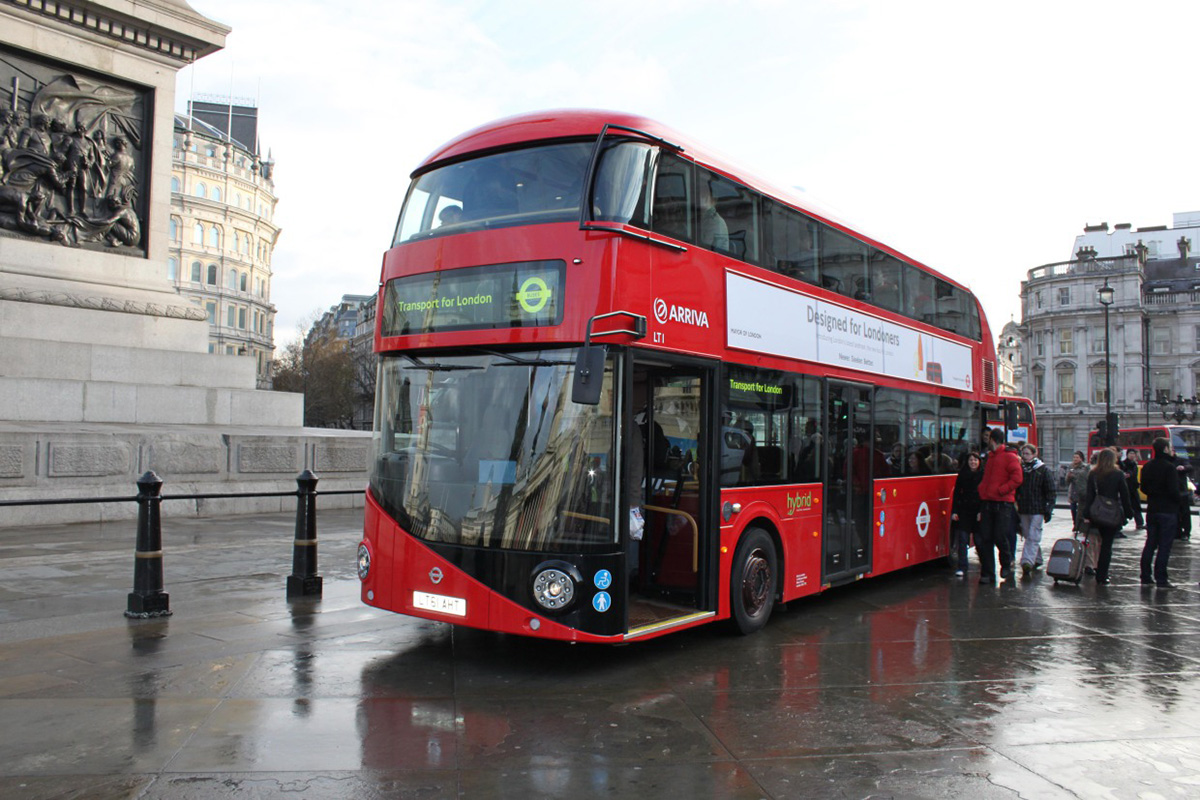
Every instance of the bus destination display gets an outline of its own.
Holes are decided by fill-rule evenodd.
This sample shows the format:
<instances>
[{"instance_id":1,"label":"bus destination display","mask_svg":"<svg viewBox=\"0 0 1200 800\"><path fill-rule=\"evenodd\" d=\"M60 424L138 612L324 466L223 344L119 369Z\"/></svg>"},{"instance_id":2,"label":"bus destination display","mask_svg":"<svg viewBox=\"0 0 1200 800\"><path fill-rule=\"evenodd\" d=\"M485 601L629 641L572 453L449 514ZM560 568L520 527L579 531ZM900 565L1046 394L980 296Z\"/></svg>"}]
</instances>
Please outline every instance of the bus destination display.
<instances>
[{"instance_id":1,"label":"bus destination display","mask_svg":"<svg viewBox=\"0 0 1200 800\"><path fill-rule=\"evenodd\" d=\"M381 333L383 337L445 331L547 326L560 324L563 313L563 280L565 265L562 260L523 262L401 277L388 281L385 290Z\"/></svg>"}]
</instances>

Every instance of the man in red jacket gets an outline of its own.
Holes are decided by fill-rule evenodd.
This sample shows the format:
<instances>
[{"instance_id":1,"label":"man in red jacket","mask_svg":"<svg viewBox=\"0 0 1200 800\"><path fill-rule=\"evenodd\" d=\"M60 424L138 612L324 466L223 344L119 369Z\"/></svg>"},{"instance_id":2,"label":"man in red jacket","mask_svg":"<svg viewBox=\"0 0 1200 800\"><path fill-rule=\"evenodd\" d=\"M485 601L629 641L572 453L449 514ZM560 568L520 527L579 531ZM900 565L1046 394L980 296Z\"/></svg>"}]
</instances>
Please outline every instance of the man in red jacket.
<instances>
[{"instance_id":1,"label":"man in red jacket","mask_svg":"<svg viewBox=\"0 0 1200 800\"><path fill-rule=\"evenodd\" d=\"M977 551L981 564L980 583L993 583L995 579L994 548L999 551L1000 576L1006 580L1012 577L1013 554L1008 533L1015 526L1014 507L1016 489L1024 481L1020 459L1016 453L1005 448L1005 433L997 427L989 432L990 449L979 488L981 503L981 514L978 533L976 535Z\"/></svg>"}]
</instances>

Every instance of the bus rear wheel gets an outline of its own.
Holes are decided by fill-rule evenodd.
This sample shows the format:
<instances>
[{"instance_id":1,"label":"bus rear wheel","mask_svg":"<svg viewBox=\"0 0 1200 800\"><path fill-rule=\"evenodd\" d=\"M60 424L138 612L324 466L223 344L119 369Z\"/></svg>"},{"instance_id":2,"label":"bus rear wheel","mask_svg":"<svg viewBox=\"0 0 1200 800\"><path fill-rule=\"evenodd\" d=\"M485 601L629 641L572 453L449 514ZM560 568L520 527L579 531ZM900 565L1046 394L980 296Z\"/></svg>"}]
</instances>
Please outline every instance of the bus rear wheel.
<instances>
[{"instance_id":1,"label":"bus rear wheel","mask_svg":"<svg viewBox=\"0 0 1200 800\"><path fill-rule=\"evenodd\" d=\"M768 533L760 528L750 528L744 534L736 550L731 571L730 587L732 616L737 629L743 634L749 634L760 630L768 620L774 607L777 569L777 557L772 540Z\"/></svg>"}]
</instances>

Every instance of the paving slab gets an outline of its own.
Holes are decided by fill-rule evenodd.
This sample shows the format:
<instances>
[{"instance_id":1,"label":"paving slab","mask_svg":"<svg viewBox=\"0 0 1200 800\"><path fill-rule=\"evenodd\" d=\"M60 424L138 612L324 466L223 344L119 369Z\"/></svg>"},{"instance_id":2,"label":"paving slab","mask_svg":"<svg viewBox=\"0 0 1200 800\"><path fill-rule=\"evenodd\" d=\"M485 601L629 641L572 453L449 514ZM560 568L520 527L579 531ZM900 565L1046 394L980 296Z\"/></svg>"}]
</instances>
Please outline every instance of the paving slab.
<instances>
[{"instance_id":1,"label":"paving slab","mask_svg":"<svg viewBox=\"0 0 1200 800\"><path fill-rule=\"evenodd\" d=\"M1140 531L1116 542L1110 586L1056 584L1041 573L995 586L978 584L976 565L964 580L935 564L845 587L778 609L765 631L746 638L714 625L623 647L573 645L481 632L382 612L360 604L354 559L362 522L361 509L318 513L320 599L286 600L294 518L287 514L163 520L164 576L173 615L163 619L129 620L123 614L133 578L135 529L132 521L0 529L0 798L529 798L648 797L790 798L801 797L1194 797L1200 790L1200 586L1200 544L1177 543L1171 562L1173 591L1139 586ZM1047 527L1044 545L1069 531L1057 516Z\"/></svg>"}]
</instances>

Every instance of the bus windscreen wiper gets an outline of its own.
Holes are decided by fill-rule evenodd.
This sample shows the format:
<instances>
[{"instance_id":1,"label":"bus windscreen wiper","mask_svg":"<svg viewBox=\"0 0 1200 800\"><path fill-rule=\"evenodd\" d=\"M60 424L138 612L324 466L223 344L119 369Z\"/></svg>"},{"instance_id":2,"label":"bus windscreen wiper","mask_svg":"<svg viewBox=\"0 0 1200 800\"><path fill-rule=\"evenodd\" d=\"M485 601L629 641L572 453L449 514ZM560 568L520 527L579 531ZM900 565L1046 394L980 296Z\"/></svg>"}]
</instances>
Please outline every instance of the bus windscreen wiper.
<instances>
[{"instance_id":1,"label":"bus windscreen wiper","mask_svg":"<svg viewBox=\"0 0 1200 800\"><path fill-rule=\"evenodd\" d=\"M494 363L490 366L510 366L514 365L535 366L547 366L570 365L575 364L574 360L524 359L511 354L489 350L482 349L478 352L504 359L511 363Z\"/></svg>"},{"instance_id":2,"label":"bus windscreen wiper","mask_svg":"<svg viewBox=\"0 0 1200 800\"><path fill-rule=\"evenodd\" d=\"M442 364L434 362L423 362L413 357L407 356L413 363L413 365L402 368L408 370L420 369L434 371L447 371L476 370L485 369L481 366L473 365Z\"/></svg>"}]
</instances>

